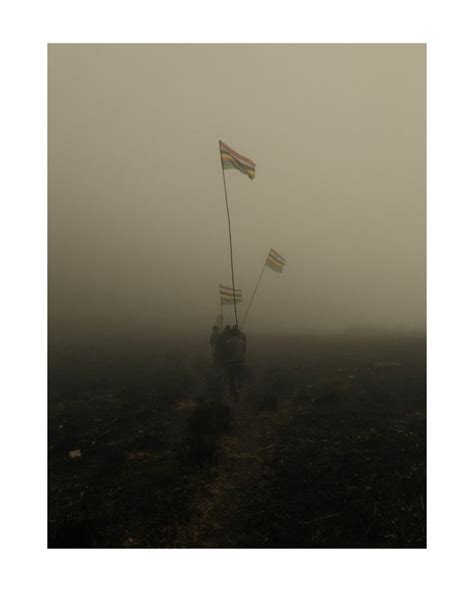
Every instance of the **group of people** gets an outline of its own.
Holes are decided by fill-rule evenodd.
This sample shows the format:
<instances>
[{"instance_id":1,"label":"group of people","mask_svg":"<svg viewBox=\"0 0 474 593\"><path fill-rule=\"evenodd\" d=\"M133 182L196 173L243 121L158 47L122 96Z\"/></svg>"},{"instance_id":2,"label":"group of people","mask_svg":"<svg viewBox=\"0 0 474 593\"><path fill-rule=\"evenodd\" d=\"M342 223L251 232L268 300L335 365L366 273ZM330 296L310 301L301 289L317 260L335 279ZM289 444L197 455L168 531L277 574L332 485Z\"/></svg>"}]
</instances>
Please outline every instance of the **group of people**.
<instances>
[{"instance_id":1,"label":"group of people","mask_svg":"<svg viewBox=\"0 0 474 593\"><path fill-rule=\"evenodd\" d=\"M244 370L246 350L246 337L244 333L240 331L237 325L231 326L227 325L221 333L217 326L213 326L210 341L213 363L215 368L220 372L224 372L231 395L232 395L237 402L243 385Z\"/></svg>"}]
</instances>

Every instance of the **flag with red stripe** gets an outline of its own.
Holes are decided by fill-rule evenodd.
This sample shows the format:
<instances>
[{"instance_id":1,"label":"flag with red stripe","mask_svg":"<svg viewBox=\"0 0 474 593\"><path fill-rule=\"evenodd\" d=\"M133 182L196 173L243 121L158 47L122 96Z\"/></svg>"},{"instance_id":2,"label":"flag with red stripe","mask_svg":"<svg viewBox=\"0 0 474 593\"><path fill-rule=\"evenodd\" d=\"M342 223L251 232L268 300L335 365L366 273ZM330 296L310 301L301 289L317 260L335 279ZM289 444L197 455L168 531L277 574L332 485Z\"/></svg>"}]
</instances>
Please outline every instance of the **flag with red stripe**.
<instances>
[{"instance_id":1,"label":"flag with red stripe","mask_svg":"<svg viewBox=\"0 0 474 593\"><path fill-rule=\"evenodd\" d=\"M238 302L242 301L242 290L238 289L233 290L231 287L227 287L220 284L220 298L222 304L234 304L234 293L235 295L235 300L238 304Z\"/></svg>"},{"instance_id":2,"label":"flag with red stripe","mask_svg":"<svg viewBox=\"0 0 474 593\"><path fill-rule=\"evenodd\" d=\"M247 176L252 180L255 176L255 164L252 160L240 154L221 141L219 141L219 144L222 166L224 170L229 169L236 169Z\"/></svg>"},{"instance_id":3,"label":"flag with red stripe","mask_svg":"<svg viewBox=\"0 0 474 593\"><path fill-rule=\"evenodd\" d=\"M273 249L271 249L267 257L266 264L269 267L274 271L282 273L286 260Z\"/></svg>"}]
</instances>

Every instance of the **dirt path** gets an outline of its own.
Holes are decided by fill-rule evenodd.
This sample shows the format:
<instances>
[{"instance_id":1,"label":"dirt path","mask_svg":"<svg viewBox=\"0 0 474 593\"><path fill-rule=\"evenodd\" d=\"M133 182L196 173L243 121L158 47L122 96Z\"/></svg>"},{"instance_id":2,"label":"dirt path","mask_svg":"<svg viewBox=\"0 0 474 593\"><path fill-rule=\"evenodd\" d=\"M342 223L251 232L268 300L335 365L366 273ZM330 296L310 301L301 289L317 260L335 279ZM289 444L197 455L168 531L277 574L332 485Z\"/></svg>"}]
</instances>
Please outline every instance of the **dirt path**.
<instances>
[{"instance_id":1,"label":"dirt path","mask_svg":"<svg viewBox=\"0 0 474 593\"><path fill-rule=\"evenodd\" d=\"M143 360L109 366L106 357L99 371L78 366L72 375L57 378L57 390L51 389L49 401L48 452L49 497L49 547L190 547L207 548L320 547L422 547L426 545L426 440L425 363L409 352L406 360L390 352L386 360L401 360L404 366L374 375L368 352L358 353L350 363L338 352L314 349L307 364L285 363L272 356L253 365L239 406L232 406L232 418L226 397L222 403L220 387L204 360L184 365L182 355L169 358L156 372L143 376ZM68 452L80 448L81 458L70 460Z\"/></svg>"},{"instance_id":2,"label":"dirt path","mask_svg":"<svg viewBox=\"0 0 474 593\"><path fill-rule=\"evenodd\" d=\"M275 420L275 412L257 412L254 392L250 386L237 404L232 404L233 421L231 431L222 435L219 442L219 460L215 467L198 486L192 506L192 521L181 530L178 536L179 544L188 547L237 547L248 544L249 536L241 522L241 511L247 497L252 496L256 489L262 488L265 480L265 463L266 452L271 450L272 430Z\"/></svg>"}]
</instances>

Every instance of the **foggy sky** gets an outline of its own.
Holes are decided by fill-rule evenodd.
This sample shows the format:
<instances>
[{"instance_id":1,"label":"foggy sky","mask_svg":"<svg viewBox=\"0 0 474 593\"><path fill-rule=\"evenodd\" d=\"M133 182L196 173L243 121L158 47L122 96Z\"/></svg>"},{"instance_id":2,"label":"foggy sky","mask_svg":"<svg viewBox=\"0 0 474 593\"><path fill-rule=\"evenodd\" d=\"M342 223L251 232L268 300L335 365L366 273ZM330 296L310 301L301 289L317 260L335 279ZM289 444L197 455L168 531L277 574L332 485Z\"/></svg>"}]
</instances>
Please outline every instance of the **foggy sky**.
<instances>
[{"instance_id":1,"label":"foggy sky","mask_svg":"<svg viewBox=\"0 0 474 593\"><path fill-rule=\"evenodd\" d=\"M186 328L207 332L219 310L218 284L231 285L227 222L218 145L219 138L257 163L254 181L236 171L226 171L234 246L236 284L248 301L269 249L273 247L288 260L282 275L266 270L246 326L246 331L338 331L352 328L425 329L426 186L425 181L425 45L50 45L49 52L48 113L48 255L50 331L78 332L102 328L136 327L155 331ZM238 306L242 317L247 301Z\"/></svg>"}]
</instances>

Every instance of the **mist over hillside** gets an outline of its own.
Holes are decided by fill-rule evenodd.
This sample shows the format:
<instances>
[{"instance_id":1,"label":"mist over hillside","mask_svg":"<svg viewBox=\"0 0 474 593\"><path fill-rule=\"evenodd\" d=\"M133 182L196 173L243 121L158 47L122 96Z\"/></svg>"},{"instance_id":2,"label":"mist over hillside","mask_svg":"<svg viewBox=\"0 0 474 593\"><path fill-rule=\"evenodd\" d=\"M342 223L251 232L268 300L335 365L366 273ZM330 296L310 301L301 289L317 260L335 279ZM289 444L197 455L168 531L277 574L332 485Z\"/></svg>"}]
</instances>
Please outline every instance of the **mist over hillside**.
<instances>
[{"instance_id":1,"label":"mist over hillside","mask_svg":"<svg viewBox=\"0 0 474 593\"><path fill-rule=\"evenodd\" d=\"M207 331L219 312L219 283L230 285L228 233L218 145L219 138L256 162L256 178L251 181L237 171L226 171L234 246L235 282L245 295L239 315L244 312L269 249L274 248L288 261L282 274L266 270L246 324L250 333L328 333L354 331L424 332L426 303L425 104L425 46L417 45L49 45L48 119L49 187L48 228L48 290L50 335L68 337L99 334L185 335ZM224 309L231 322L232 308Z\"/></svg>"}]
</instances>

